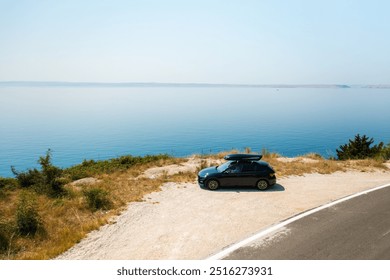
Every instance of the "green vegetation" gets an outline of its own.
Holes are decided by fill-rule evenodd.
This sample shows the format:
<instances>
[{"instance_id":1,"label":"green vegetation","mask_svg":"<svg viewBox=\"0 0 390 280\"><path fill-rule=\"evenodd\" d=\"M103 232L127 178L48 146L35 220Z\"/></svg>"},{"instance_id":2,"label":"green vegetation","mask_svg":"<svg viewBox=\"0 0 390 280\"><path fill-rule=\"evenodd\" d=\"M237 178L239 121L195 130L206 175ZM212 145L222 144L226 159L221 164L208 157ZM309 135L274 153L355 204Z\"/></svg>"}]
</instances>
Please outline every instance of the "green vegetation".
<instances>
[{"instance_id":1,"label":"green vegetation","mask_svg":"<svg viewBox=\"0 0 390 280\"><path fill-rule=\"evenodd\" d=\"M36 197L32 192L27 191L23 191L20 195L19 201L16 214L16 223L17 229L19 234L23 236L35 236L39 229L43 229L42 221L38 213L38 208L37 204Z\"/></svg>"},{"instance_id":2,"label":"green vegetation","mask_svg":"<svg viewBox=\"0 0 390 280\"><path fill-rule=\"evenodd\" d=\"M170 155L164 154L158 155L147 155L143 157L127 155L112 159L98 161L92 160L84 160L81 164L68 168L64 170L64 174L72 181L77 180L82 178L91 177L102 174L111 174L109 173L124 171L136 165L141 165L161 161L171 159Z\"/></svg>"},{"instance_id":3,"label":"green vegetation","mask_svg":"<svg viewBox=\"0 0 390 280\"><path fill-rule=\"evenodd\" d=\"M349 139L349 143L339 146L340 150L336 149L338 160L358 159L362 159L379 157L383 151L384 142L381 142L377 145L370 147L374 142L373 138L369 139L366 135L361 136L357 134L354 139Z\"/></svg>"},{"instance_id":4,"label":"green vegetation","mask_svg":"<svg viewBox=\"0 0 390 280\"><path fill-rule=\"evenodd\" d=\"M9 221L4 220L4 218L0 216L0 254L3 253L4 253L8 250L12 234L13 230L12 225Z\"/></svg>"},{"instance_id":5,"label":"green vegetation","mask_svg":"<svg viewBox=\"0 0 390 280\"><path fill-rule=\"evenodd\" d=\"M108 192L101 188L96 187L92 188L89 188L84 190L83 192L86 198L89 208L93 211L99 210L100 209L104 209L106 210L110 208L111 203L108 197Z\"/></svg>"},{"instance_id":6,"label":"green vegetation","mask_svg":"<svg viewBox=\"0 0 390 280\"><path fill-rule=\"evenodd\" d=\"M3 189L14 188L18 187L18 183L16 179L12 178L4 178L0 177L0 190Z\"/></svg>"},{"instance_id":7,"label":"green vegetation","mask_svg":"<svg viewBox=\"0 0 390 280\"><path fill-rule=\"evenodd\" d=\"M382 149L379 155L380 155L380 157L384 160L390 160L390 143L388 144L384 147Z\"/></svg>"},{"instance_id":8,"label":"green vegetation","mask_svg":"<svg viewBox=\"0 0 390 280\"><path fill-rule=\"evenodd\" d=\"M65 181L62 176L63 170L53 165L51 161L51 152L52 151L48 150L45 156L39 158L38 162L41 166L41 170L34 169L30 169L24 172L19 172L13 167L11 167L12 171L16 178L21 188L30 188L35 190L36 192L46 194L50 196L57 197L61 196L65 194L65 188L64 190Z\"/></svg>"}]
</instances>

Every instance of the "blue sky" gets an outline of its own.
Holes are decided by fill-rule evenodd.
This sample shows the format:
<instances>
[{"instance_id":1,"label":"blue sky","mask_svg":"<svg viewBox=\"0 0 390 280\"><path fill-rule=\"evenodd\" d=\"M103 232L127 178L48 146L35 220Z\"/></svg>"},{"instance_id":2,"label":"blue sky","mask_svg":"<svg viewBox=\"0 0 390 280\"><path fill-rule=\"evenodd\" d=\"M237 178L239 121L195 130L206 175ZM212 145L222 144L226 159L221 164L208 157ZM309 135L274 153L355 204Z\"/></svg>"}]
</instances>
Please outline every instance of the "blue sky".
<instances>
[{"instance_id":1,"label":"blue sky","mask_svg":"<svg viewBox=\"0 0 390 280\"><path fill-rule=\"evenodd\" d=\"M351 1L341 0L313 1L248 0L232 1L168 1L122 0L110 1L43 1L0 0L0 81L20 80L35 81L143 82L249 83L262 84L284 83L289 84L389 84L390 72L390 0Z\"/></svg>"}]
</instances>

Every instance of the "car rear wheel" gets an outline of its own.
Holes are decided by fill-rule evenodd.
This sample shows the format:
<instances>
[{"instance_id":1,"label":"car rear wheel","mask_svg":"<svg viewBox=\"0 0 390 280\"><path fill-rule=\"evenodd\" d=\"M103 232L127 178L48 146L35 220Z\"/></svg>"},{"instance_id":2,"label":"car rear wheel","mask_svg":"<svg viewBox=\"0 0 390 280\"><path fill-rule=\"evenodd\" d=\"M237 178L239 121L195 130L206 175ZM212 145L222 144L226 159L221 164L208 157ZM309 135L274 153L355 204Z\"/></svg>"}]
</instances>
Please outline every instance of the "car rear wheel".
<instances>
[{"instance_id":1,"label":"car rear wheel","mask_svg":"<svg viewBox=\"0 0 390 280\"><path fill-rule=\"evenodd\" d=\"M256 185L259 190L266 190L269 186L268 182L265 180L259 180Z\"/></svg>"},{"instance_id":2,"label":"car rear wheel","mask_svg":"<svg viewBox=\"0 0 390 280\"><path fill-rule=\"evenodd\" d=\"M214 190L218 189L219 185L219 182L217 180L213 179L210 180L206 182L208 183L206 184L208 189L213 190Z\"/></svg>"}]
</instances>

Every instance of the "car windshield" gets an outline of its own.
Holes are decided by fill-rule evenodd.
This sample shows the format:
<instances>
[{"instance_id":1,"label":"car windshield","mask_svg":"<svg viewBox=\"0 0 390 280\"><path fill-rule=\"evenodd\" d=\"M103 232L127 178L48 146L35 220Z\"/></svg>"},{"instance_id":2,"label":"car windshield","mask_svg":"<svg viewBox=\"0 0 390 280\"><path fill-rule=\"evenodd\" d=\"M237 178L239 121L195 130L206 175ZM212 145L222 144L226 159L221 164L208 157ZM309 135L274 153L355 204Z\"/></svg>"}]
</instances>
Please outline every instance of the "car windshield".
<instances>
[{"instance_id":1,"label":"car windshield","mask_svg":"<svg viewBox=\"0 0 390 280\"><path fill-rule=\"evenodd\" d=\"M231 165L232 161L227 161L229 162L226 162L221 165L217 167L217 169L219 172L223 172Z\"/></svg>"}]
</instances>

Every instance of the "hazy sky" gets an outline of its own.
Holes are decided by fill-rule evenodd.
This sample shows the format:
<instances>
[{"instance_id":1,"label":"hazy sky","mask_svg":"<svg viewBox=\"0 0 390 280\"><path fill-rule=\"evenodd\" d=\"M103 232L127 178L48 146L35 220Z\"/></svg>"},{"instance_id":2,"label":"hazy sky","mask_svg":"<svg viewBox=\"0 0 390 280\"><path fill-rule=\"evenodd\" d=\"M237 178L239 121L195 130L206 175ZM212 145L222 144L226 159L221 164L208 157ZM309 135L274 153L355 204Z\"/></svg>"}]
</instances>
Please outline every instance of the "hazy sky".
<instances>
[{"instance_id":1,"label":"hazy sky","mask_svg":"<svg viewBox=\"0 0 390 280\"><path fill-rule=\"evenodd\" d=\"M255 83L262 84L283 83L298 84L303 83L390 84L390 0L344 0L304 1L258 0L216 1L212 0L180 1L110 0L44 1L0 0L0 80L122 82L197 82L220 83Z\"/></svg>"}]
</instances>

